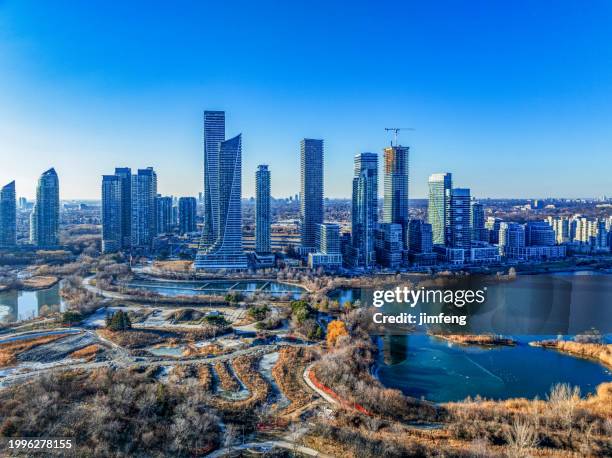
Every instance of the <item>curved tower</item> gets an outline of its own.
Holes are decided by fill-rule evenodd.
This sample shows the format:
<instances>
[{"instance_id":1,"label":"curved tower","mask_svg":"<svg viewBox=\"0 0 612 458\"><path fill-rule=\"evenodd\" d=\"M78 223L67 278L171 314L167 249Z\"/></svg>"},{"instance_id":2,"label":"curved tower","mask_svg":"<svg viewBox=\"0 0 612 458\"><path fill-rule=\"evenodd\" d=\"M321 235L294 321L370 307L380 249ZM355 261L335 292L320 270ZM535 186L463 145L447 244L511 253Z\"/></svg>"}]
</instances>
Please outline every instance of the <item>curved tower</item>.
<instances>
[{"instance_id":1,"label":"curved tower","mask_svg":"<svg viewBox=\"0 0 612 458\"><path fill-rule=\"evenodd\" d=\"M53 167L43 173L38 181L36 192L36 202L31 217L31 230L30 239L33 244L40 247L51 247L59 245L59 209L60 205L59 198L59 183L58 176Z\"/></svg>"}]
</instances>

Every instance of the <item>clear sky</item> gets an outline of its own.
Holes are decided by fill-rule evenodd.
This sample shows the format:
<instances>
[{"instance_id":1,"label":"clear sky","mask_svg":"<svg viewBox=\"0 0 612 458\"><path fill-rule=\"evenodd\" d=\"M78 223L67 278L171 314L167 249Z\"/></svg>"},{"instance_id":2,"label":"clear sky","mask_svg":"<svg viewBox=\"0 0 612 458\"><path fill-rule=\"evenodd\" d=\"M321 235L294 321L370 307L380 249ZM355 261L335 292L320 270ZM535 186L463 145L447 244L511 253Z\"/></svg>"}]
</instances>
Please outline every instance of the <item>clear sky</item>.
<instances>
[{"instance_id":1,"label":"clear sky","mask_svg":"<svg viewBox=\"0 0 612 458\"><path fill-rule=\"evenodd\" d=\"M305 137L325 139L326 197L350 197L353 155L365 151L380 152L390 139L383 127L412 127L417 130L400 134L401 143L411 145L411 197L425 197L429 173L451 171L457 186L472 188L472 194L479 197L612 196L612 3L608 1L345 1L98 1L0 0L0 185L16 179L18 195L33 197L37 176L52 165L59 173L62 198L99 198L101 174L113 172L115 166L156 167L161 194L195 195L202 189L202 110L220 108L227 112L227 137L243 132L243 196L253 195L256 164L270 164L273 196L296 194L299 187L299 139Z\"/></svg>"}]
</instances>

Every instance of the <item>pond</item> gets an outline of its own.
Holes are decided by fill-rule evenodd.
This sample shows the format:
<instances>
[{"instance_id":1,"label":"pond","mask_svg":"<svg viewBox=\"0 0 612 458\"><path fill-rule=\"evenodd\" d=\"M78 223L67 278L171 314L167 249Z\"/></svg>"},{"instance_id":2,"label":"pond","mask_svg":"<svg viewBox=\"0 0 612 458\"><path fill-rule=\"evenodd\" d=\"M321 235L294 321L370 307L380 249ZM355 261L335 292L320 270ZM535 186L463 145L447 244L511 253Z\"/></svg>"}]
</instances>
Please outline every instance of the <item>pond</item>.
<instances>
[{"instance_id":1,"label":"pond","mask_svg":"<svg viewBox=\"0 0 612 458\"><path fill-rule=\"evenodd\" d=\"M495 399L505 399L519 397L533 398L537 396L543 399L555 383L566 383L580 387L583 394L594 392L599 383L612 381L612 375L608 369L593 361L576 358L553 350L527 346L527 341L549 338L553 336L514 336L520 343L515 347L501 347L489 348L458 345L423 334L383 337L378 339L380 349L378 365L375 371L378 378L387 387L400 389L404 394L437 402L458 401L470 396L479 396Z\"/></svg>"},{"instance_id":2,"label":"pond","mask_svg":"<svg viewBox=\"0 0 612 458\"><path fill-rule=\"evenodd\" d=\"M408 395L437 402L457 401L475 395L496 399L504 399L516 397L543 398L555 383L567 383L580 387L583 394L593 392L599 383L612 381L611 371L597 362L576 358L556 351L529 346L527 342L555 338L560 334L568 338L593 327L601 331L606 342L612 343L612 276L595 272L570 272L553 274L519 276L515 281L487 282L487 301L480 307L465 307L460 314L468 314L468 325L460 331L471 333L489 333L502 334L517 341L518 346L489 348L453 344L425 334L431 328L419 327L413 332L384 329L388 335L372 335L380 350L375 372L380 381L387 387L396 388ZM371 291L352 288L334 290L329 297L340 302L360 300L365 304L371 303ZM382 309L386 313L411 312L416 313L424 311L434 314L448 310L438 304L418 304L412 310L404 304L385 304ZM470 275L466 288L474 289L481 286L477 277ZM397 285L388 285L387 290Z\"/></svg>"},{"instance_id":3,"label":"pond","mask_svg":"<svg viewBox=\"0 0 612 458\"><path fill-rule=\"evenodd\" d=\"M128 287L147 290L156 292L162 295L171 296L217 295L224 295L228 293L239 293L247 295L258 293L279 296L287 295L290 299L297 299L306 291L298 286L275 281L259 280L251 280L231 281L219 280L197 281L174 281L152 280L136 280L127 284Z\"/></svg>"},{"instance_id":4,"label":"pond","mask_svg":"<svg viewBox=\"0 0 612 458\"><path fill-rule=\"evenodd\" d=\"M59 283L49 288L35 291L25 291L13 290L0 292L0 322L8 323L35 318L50 312L65 311L65 304L59 293L60 289Z\"/></svg>"}]
</instances>

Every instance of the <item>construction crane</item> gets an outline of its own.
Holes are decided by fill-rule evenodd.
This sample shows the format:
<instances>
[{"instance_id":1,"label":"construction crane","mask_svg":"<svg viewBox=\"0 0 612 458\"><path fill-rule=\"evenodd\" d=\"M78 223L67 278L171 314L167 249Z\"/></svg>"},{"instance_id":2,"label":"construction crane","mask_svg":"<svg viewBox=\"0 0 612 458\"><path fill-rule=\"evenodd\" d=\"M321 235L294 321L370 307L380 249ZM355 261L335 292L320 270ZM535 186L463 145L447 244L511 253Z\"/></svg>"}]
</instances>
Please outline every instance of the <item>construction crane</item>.
<instances>
[{"instance_id":1,"label":"construction crane","mask_svg":"<svg viewBox=\"0 0 612 458\"><path fill-rule=\"evenodd\" d=\"M413 131L416 129L408 127L400 128L394 127L392 128L385 128L385 131L390 132L394 132L394 137L395 145L396 146L398 145L397 140L398 135L399 131L404 130L409 130ZM391 143L391 146L393 146L394 144L393 140Z\"/></svg>"}]
</instances>

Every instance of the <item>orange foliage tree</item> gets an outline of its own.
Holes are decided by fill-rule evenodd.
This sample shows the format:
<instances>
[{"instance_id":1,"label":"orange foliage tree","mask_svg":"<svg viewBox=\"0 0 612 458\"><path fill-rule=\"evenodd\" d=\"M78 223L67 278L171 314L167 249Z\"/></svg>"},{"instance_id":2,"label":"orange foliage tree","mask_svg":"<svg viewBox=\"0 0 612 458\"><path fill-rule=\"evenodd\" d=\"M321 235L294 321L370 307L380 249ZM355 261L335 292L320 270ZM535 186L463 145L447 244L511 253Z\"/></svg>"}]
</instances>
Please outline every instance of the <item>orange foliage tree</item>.
<instances>
[{"instance_id":1,"label":"orange foliage tree","mask_svg":"<svg viewBox=\"0 0 612 458\"><path fill-rule=\"evenodd\" d=\"M333 320L328 324L327 329L327 343L329 347L334 346L339 337L343 336L348 335L348 330L347 332L346 326L344 322L340 320Z\"/></svg>"}]
</instances>

